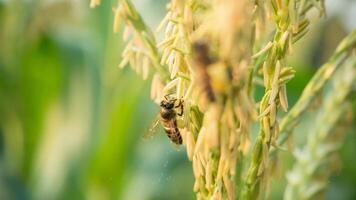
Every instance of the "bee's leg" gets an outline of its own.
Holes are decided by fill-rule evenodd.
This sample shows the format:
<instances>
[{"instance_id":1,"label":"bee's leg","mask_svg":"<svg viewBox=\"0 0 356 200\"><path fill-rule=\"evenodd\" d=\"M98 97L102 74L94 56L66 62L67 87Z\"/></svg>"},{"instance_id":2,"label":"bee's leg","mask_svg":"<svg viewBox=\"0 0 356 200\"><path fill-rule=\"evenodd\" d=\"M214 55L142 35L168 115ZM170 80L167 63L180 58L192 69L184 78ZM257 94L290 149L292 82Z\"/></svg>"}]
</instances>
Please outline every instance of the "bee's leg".
<instances>
[{"instance_id":1,"label":"bee's leg","mask_svg":"<svg viewBox=\"0 0 356 200\"><path fill-rule=\"evenodd\" d=\"M181 110L181 112L176 115L181 116L182 116L184 111L184 104L183 106L184 100L180 99L179 104L174 108L180 108Z\"/></svg>"},{"instance_id":2,"label":"bee's leg","mask_svg":"<svg viewBox=\"0 0 356 200\"><path fill-rule=\"evenodd\" d=\"M175 108L178 108L182 106L184 102L184 100L180 99L178 105L175 106Z\"/></svg>"},{"instance_id":3,"label":"bee's leg","mask_svg":"<svg viewBox=\"0 0 356 200\"><path fill-rule=\"evenodd\" d=\"M176 115L181 116L182 116L184 111L184 108L182 103L181 108L181 112Z\"/></svg>"}]
</instances>

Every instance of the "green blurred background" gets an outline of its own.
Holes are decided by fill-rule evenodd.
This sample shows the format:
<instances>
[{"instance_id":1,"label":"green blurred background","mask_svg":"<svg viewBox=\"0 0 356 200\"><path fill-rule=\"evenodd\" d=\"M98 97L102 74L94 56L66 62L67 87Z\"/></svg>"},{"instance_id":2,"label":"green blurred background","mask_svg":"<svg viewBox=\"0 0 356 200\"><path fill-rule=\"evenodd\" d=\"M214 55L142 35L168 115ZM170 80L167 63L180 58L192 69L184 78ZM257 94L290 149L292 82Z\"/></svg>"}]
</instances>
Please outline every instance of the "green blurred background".
<instances>
[{"instance_id":1,"label":"green blurred background","mask_svg":"<svg viewBox=\"0 0 356 200\"><path fill-rule=\"evenodd\" d=\"M152 139L148 140L142 139L145 132L159 111L157 106L149 100L149 81L143 81L128 68L123 70L117 69L123 44L120 34L112 34L113 13L111 8L117 5L117 1L103 0L102 4L95 9L89 9L89 1L71 0L0 0L0 199L132 199L136 200L155 199L194 199L192 170L183 148L177 151L162 132ZM289 63L297 69L296 78L290 82L288 90L291 106L296 101L303 88L317 68L331 55L337 44L345 35L356 27L356 1L326 0L329 13L327 18L319 20L306 37L298 43ZM342 163L337 171L332 175L326 194L326 199L356 199L356 140L355 133L350 131L340 152ZM149 25L155 27L165 14L166 0L135 0L135 4ZM293 160L290 153L282 153L283 160L280 177L273 179L270 199L281 199L285 185L284 170L289 169ZM305 141L304 131L298 131L297 143Z\"/></svg>"}]
</instances>

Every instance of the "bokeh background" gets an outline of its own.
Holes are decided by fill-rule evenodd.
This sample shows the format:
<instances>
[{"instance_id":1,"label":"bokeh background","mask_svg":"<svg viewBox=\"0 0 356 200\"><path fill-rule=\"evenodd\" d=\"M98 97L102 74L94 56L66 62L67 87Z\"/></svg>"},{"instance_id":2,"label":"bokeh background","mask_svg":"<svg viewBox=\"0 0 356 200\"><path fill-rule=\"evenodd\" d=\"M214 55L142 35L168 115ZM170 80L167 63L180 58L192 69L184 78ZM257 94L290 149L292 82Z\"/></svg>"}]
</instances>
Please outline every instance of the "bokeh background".
<instances>
[{"instance_id":1,"label":"bokeh background","mask_svg":"<svg viewBox=\"0 0 356 200\"><path fill-rule=\"evenodd\" d=\"M123 70L117 69L123 44L120 33L113 35L112 28L113 16L112 7L118 5L116 0L103 0L101 5L95 9L89 9L89 0L0 0L0 199L131 199L135 200L156 199L194 199L192 170L183 148L177 150L168 140L161 129L153 139L145 140L143 136L159 111L159 107L149 100L149 81L144 81L128 68ZM299 96L303 88L318 67L327 60L340 40L348 33L356 28L356 2L352 0L327 0L327 18L317 19L309 34L299 42L289 62L297 69L296 77L288 84L289 102L292 106ZM344 143L340 151L340 167L332 174L326 193L325 199L356 199L356 139L354 122L353 127L345 136ZM166 0L134 0L135 4L145 20L151 26L155 28L164 15ZM293 159L290 153L282 153L283 161L280 176L276 176L272 182L270 199L281 199L285 185L284 170L290 169ZM296 143L302 144L305 140L306 126L302 124L296 132Z\"/></svg>"}]
</instances>

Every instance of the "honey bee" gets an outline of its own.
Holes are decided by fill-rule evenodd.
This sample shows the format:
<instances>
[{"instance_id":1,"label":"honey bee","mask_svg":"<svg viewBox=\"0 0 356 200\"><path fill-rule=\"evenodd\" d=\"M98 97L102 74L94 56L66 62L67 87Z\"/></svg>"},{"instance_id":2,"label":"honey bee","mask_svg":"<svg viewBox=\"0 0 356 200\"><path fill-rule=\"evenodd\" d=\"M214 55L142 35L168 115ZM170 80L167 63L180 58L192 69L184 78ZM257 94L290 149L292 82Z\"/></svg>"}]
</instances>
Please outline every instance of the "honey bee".
<instances>
[{"instance_id":1,"label":"honey bee","mask_svg":"<svg viewBox=\"0 0 356 200\"><path fill-rule=\"evenodd\" d=\"M164 100L162 100L160 104L161 109L160 112L160 120L163 127L167 135L172 142L178 145L182 145L182 138L177 125L177 115L182 117L184 108L183 107L183 101L184 100L180 99L178 105L175 105L177 99L171 99L169 100L166 95ZM180 114L175 111L176 107L181 109Z\"/></svg>"},{"instance_id":2,"label":"honey bee","mask_svg":"<svg viewBox=\"0 0 356 200\"><path fill-rule=\"evenodd\" d=\"M210 82L210 77L207 71L208 66L212 64L213 62L212 58L209 55L209 48L206 42L200 41L198 41L193 43L192 48L193 59L196 66L196 70L198 75L199 75L198 79L202 88L202 89L206 94L207 97L210 102L214 102L216 98L211 85Z\"/></svg>"},{"instance_id":3,"label":"honey bee","mask_svg":"<svg viewBox=\"0 0 356 200\"><path fill-rule=\"evenodd\" d=\"M173 143L177 145L181 145L182 143L182 137L178 128L177 121L177 116L183 116L184 108L183 104L184 102L181 98L179 101L175 98L171 99L168 98L167 94L162 101L161 100L160 107L161 109L159 114L159 118L150 130L151 133L154 132L154 128L156 128L159 122L160 121L168 137ZM180 113L177 113L176 109L180 108ZM176 104L177 100L178 102L177 106Z\"/></svg>"}]
</instances>

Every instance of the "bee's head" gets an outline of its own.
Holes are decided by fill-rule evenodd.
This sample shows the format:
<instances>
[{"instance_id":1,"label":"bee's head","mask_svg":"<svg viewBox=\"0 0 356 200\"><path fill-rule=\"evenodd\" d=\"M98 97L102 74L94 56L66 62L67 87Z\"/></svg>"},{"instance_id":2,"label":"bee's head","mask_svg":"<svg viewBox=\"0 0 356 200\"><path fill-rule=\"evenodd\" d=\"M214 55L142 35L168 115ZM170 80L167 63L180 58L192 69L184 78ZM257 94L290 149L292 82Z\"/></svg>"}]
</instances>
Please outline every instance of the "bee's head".
<instances>
[{"instance_id":1,"label":"bee's head","mask_svg":"<svg viewBox=\"0 0 356 200\"><path fill-rule=\"evenodd\" d=\"M160 104L161 107L166 109L170 109L174 108L175 100L162 100Z\"/></svg>"}]
</instances>

